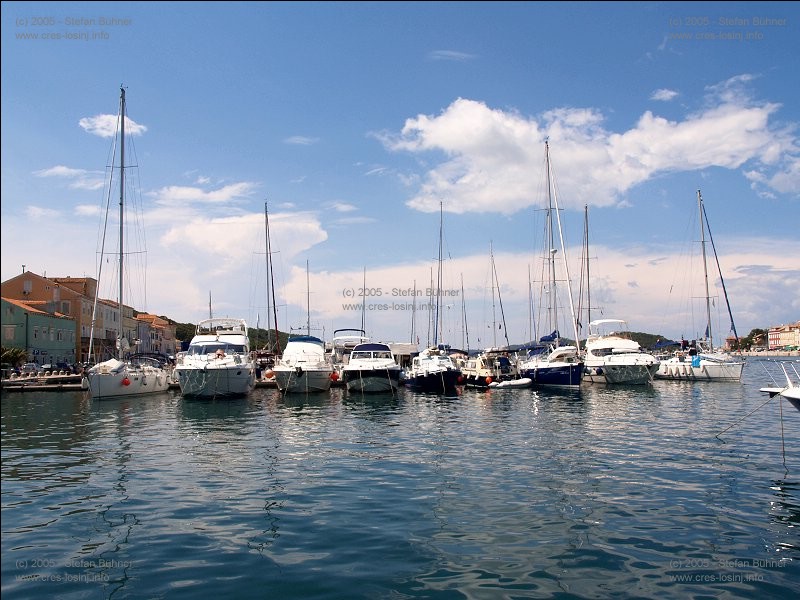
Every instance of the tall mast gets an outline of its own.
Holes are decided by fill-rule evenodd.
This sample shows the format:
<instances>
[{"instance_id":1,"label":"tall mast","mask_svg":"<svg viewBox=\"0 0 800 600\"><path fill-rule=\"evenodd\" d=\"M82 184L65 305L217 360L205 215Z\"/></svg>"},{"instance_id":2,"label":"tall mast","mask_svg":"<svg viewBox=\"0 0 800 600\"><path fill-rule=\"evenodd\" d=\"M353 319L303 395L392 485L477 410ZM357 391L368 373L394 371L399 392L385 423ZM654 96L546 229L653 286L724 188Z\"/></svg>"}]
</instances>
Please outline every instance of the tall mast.
<instances>
[{"instance_id":1,"label":"tall mast","mask_svg":"<svg viewBox=\"0 0 800 600\"><path fill-rule=\"evenodd\" d=\"M548 200L548 205L546 213L546 236L548 256L549 286L548 296L549 300L548 306L549 310L550 324L549 329L554 330L558 329L558 304L556 290L555 255L557 251L554 246L552 211L553 200L551 182L551 172L549 152L549 140L545 140L546 162L546 180Z\"/></svg>"},{"instance_id":2,"label":"tall mast","mask_svg":"<svg viewBox=\"0 0 800 600\"><path fill-rule=\"evenodd\" d=\"M436 295L436 307L434 329L434 346L438 347L439 325L440 312L441 292L442 275L441 270L442 257L443 217L443 202L440 201L440 218L439 239L438 262L437 287L435 291Z\"/></svg>"},{"instance_id":3,"label":"tall mast","mask_svg":"<svg viewBox=\"0 0 800 600\"><path fill-rule=\"evenodd\" d=\"M463 329L464 334L466 338L464 348L468 353L469 349L469 338L467 316L466 309L464 288L463 277L463 273L461 273L461 287L462 307Z\"/></svg>"},{"instance_id":4,"label":"tall mast","mask_svg":"<svg viewBox=\"0 0 800 600\"><path fill-rule=\"evenodd\" d=\"M118 357L121 361L123 357L123 346L122 341L124 337L123 305L124 275L123 271L124 263L124 210L125 162L125 124L126 110L125 89L121 85L120 116L120 187L119 208L120 212L119 219L119 280L118 299L119 322Z\"/></svg>"},{"instance_id":5,"label":"tall mast","mask_svg":"<svg viewBox=\"0 0 800 600\"><path fill-rule=\"evenodd\" d=\"M271 254L271 246L269 230L268 204L265 200L265 226L266 248L267 272L266 271L267 289L267 310L268 322L267 331L270 332L272 320L274 317L275 331L274 330L275 339L272 348L276 354L279 350L278 324L275 297L275 292ZM272 309L272 315L270 312L270 305ZM270 293L271 295L271 304L270 301Z\"/></svg>"},{"instance_id":6,"label":"tall mast","mask_svg":"<svg viewBox=\"0 0 800 600\"><path fill-rule=\"evenodd\" d=\"M501 315L501 325L504 331L504 335L506 343L506 347L510 346L505 320L499 281L497 274L496 266L492 252L492 258L491 262L493 275L493 284L496 285L497 293L497 297L499 304ZM493 295L493 315L494 313L494 293ZM495 349L497 347L496 340L494 344ZM493 328L494 330L494 323Z\"/></svg>"},{"instance_id":7,"label":"tall mast","mask_svg":"<svg viewBox=\"0 0 800 600\"><path fill-rule=\"evenodd\" d=\"M492 281L491 280L492 298L492 307L493 319L492 323L493 337L492 347L495 348L497 347L496 336L496 317L495 296L494 292L495 288L495 273L493 253L492 243L490 240L490 260L491 272L490 276Z\"/></svg>"},{"instance_id":8,"label":"tall mast","mask_svg":"<svg viewBox=\"0 0 800 600\"><path fill-rule=\"evenodd\" d=\"M710 296L706 258L705 233L705 229L702 198L700 190L697 191L699 212L699 216L701 239L701 245L703 261L703 265L705 288L707 323L705 334L709 344L709 350L713 350L713 335L711 329L711 311Z\"/></svg>"},{"instance_id":9,"label":"tall mast","mask_svg":"<svg viewBox=\"0 0 800 600\"><path fill-rule=\"evenodd\" d=\"M307 274L307 335L311 335L310 320L310 293L309 270L309 262L307 258L307 270L306 268Z\"/></svg>"},{"instance_id":10,"label":"tall mast","mask_svg":"<svg viewBox=\"0 0 800 600\"><path fill-rule=\"evenodd\" d=\"M584 250L586 254L585 257L585 264L587 299L587 323L591 323L591 310L590 287L590 271L589 248L588 210L588 205L585 205L584 232Z\"/></svg>"},{"instance_id":11,"label":"tall mast","mask_svg":"<svg viewBox=\"0 0 800 600\"><path fill-rule=\"evenodd\" d=\"M362 331L366 332L366 323L365 325L366 317L366 300L367 296L366 289L366 269L365 265L363 269L362 282L362 308L361 327Z\"/></svg>"},{"instance_id":12,"label":"tall mast","mask_svg":"<svg viewBox=\"0 0 800 600\"><path fill-rule=\"evenodd\" d=\"M416 280L414 280L414 285L412 299L411 324L411 335L410 342L414 343L416 331L416 322L415 318L416 308Z\"/></svg>"},{"instance_id":13,"label":"tall mast","mask_svg":"<svg viewBox=\"0 0 800 600\"><path fill-rule=\"evenodd\" d=\"M553 202L555 210L563 262L564 266L570 310L573 332L577 349L580 350L580 342L577 327L577 322L572 293L571 288L571 280L564 241L562 225L560 221L560 211L557 196L551 194L551 179L549 153L549 144L546 139L547 171L548 193L549 201ZM548 216L550 223L549 234L551 238L550 253L553 277L551 281L555 289L555 265L554 256L557 251L552 245L552 219ZM557 303L554 301L554 311ZM550 210L548 210L548 215L550 214ZM557 327L557 321L555 321Z\"/></svg>"}]
</instances>

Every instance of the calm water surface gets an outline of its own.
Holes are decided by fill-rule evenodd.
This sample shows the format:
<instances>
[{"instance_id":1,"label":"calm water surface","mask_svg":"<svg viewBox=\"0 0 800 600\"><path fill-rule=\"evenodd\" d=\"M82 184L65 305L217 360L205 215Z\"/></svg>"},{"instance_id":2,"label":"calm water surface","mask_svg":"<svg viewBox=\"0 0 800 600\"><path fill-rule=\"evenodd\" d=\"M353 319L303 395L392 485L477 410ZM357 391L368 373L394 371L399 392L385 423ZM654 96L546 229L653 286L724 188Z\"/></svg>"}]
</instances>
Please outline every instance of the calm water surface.
<instances>
[{"instance_id":1,"label":"calm water surface","mask_svg":"<svg viewBox=\"0 0 800 600\"><path fill-rule=\"evenodd\" d=\"M2 595L4 600L24 598L98 599L109 598L434 599L589 598L784 598L800 593L800 412L759 392L773 363L749 360L742 384L657 381L646 387L585 386L579 393L520 390L466 391L456 398L419 395L403 390L395 396L353 396L338 388L325 395L283 397L274 389L257 389L247 399L213 402L183 400L175 391L143 399L92 401L79 392L2 394Z\"/></svg>"}]
</instances>

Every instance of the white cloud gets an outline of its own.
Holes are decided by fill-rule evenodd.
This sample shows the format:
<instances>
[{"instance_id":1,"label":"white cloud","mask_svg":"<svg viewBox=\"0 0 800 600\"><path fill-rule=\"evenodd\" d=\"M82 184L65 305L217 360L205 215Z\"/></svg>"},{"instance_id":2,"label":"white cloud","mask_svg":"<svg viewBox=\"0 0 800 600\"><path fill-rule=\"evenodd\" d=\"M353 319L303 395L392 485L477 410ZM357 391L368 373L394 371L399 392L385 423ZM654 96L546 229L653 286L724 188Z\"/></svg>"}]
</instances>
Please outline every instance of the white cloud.
<instances>
[{"instance_id":1,"label":"white cloud","mask_svg":"<svg viewBox=\"0 0 800 600\"><path fill-rule=\"evenodd\" d=\"M357 207L353 204L341 202L334 202L329 207L338 212L351 212L357 210Z\"/></svg>"},{"instance_id":2,"label":"white cloud","mask_svg":"<svg viewBox=\"0 0 800 600\"><path fill-rule=\"evenodd\" d=\"M79 126L89 133L104 138L113 138L116 134L119 121L118 115L103 114L92 117L87 117L79 119ZM125 118L125 131L126 135L141 135L147 131L147 127L139 124L127 117Z\"/></svg>"},{"instance_id":3,"label":"white cloud","mask_svg":"<svg viewBox=\"0 0 800 600\"><path fill-rule=\"evenodd\" d=\"M738 169L746 165L748 173L759 172L758 178L750 177L757 185L781 192L790 192L800 187L797 159L796 125L777 127L770 122L781 107L777 104L752 101L744 88L753 76L741 75L707 88L704 108L679 120L669 120L647 110L628 131L614 132L607 129L602 113L592 108L562 108L549 111L538 117L526 117L514 111L493 109L481 102L459 98L437 116L421 115L408 119L399 133L377 135L388 150L426 156L426 164L436 163L423 174L416 193L407 205L423 212L436 212L442 199L448 212L498 212L509 215L541 201L544 143L549 137L552 162L559 186L562 207L580 208L586 203L598 206L620 204L626 191L664 173L701 170L711 167Z\"/></svg>"},{"instance_id":4,"label":"white cloud","mask_svg":"<svg viewBox=\"0 0 800 600\"><path fill-rule=\"evenodd\" d=\"M159 205L173 205L177 203L222 204L250 197L259 185L251 182L239 182L224 186L215 190L207 191L201 188L186 186L168 186L155 191L151 194Z\"/></svg>"},{"instance_id":5,"label":"white cloud","mask_svg":"<svg viewBox=\"0 0 800 600\"><path fill-rule=\"evenodd\" d=\"M303 136L292 136L284 140L284 143L294 145L312 145L318 142L320 138L315 138Z\"/></svg>"},{"instance_id":6,"label":"white cloud","mask_svg":"<svg viewBox=\"0 0 800 600\"><path fill-rule=\"evenodd\" d=\"M451 50L436 50L430 52L427 57L431 60L464 61L476 58L475 55L463 52Z\"/></svg>"},{"instance_id":7,"label":"white cloud","mask_svg":"<svg viewBox=\"0 0 800 600\"><path fill-rule=\"evenodd\" d=\"M76 169L60 165L37 171L33 173L36 177L48 178L53 177L71 180L68 186L73 189L92 190L101 189L104 185L103 173L88 171L81 169Z\"/></svg>"},{"instance_id":8,"label":"white cloud","mask_svg":"<svg viewBox=\"0 0 800 600\"><path fill-rule=\"evenodd\" d=\"M677 91L662 88L655 91L651 94L650 99L660 101L671 101L679 95Z\"/></svg>"}]
</instances>

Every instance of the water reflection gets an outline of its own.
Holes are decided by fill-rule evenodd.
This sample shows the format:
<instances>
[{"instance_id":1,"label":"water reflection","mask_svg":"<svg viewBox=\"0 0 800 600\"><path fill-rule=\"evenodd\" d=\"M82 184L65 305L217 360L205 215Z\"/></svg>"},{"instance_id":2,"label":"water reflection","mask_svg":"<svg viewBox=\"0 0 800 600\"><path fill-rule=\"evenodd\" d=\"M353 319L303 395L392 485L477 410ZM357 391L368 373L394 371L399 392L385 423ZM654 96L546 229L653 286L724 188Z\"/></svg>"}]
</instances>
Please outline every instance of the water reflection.
<instances>
[{"instance_id":1,"label":"water reflection","mask_svg":"<svg viewBox=\"0 0 800 600\"><path fill-rule=\"evenodd\" d=\"M789 474L800 468L798 449L780 442L800 436L800 418L781 417L775 403L753 412L764 400L756 380L738 386L665 382L633 387L587 386L577 390L473 390L452 398L415 394L349 396L341 387L319 396L283 396L275 390L257 389L247 398L221 402L185 400L171 393L145 399L94 402L67 394L3 396L3 564L3 594L22 597L195 597L276 595L289 600L312 597L591 597L600 588L612 595L677 598L689 596L774 597L796 591L800 575L800 484ZM762 583L678 583L674 576L698 571L670 568L674 561L732 559L787 562L782 567L756 570ZM56 586L33 578L45 572L97 578ZM34 558L52 561L49 571L28 571L18 566ZM721 440L714 434L734 422L738 424Z\"/></svg>"}]
</instances>

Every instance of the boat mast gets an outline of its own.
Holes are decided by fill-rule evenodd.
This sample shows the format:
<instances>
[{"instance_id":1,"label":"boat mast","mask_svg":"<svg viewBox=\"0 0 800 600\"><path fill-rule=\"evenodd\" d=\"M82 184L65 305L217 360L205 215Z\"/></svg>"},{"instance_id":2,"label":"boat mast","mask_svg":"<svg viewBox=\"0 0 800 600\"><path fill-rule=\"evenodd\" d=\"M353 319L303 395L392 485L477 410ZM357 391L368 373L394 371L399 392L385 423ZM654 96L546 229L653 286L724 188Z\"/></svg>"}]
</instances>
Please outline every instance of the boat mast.
<instances>
[{"instance_id":1,"label":"boat mast","mask_svg":"<svg viewBox=\"0 0 800 600\"><path fill-rule=\"evenodd\" d=\"M265 200L265 226L266 248L267 272L267 308L268 324L267 331L270 332L272 319L274 316L275 330L275 339L271 348L273 352L277 354L279 350L278 323L275 296L275 291L273 271L271 256L271 247L269 230L268 204ZM270 293L271 299L272 315L270 312ZM268 334L268 342L269 340L269 332Z\"/></svg>"},{"instance_id":2,"label":"boat mast","mask_svg":"<svg viewBox=\"0 0 800 600\"><path fill-rule=\"evenodd\" d=\"M464 347L467 352L469 352L469 340L468 325L466 309L465 297L463 279L463 273L461 273L461 286L462 308L463 328L463 332L465 336L465 345Z\"/></svg>"},{"instance_id":3,"label":"boat mast","mask_svg":"<svg viewBox=\"0 0 800 600\"><path fill-rule=\"evenodd\" d=\"M363 269L362 282L362 305L361 328L364 331L366 331L365 321L366 313L366 299L367 295L366 290L366 268L365 265Z\"/></svg>"},{"instance_id":4,"label":"boat mast","mask_svg":"<svg viewBox=\"0 0 800 600\"><path fill-rule=\"evenodd\" d=\"M575 339L576 348L580 351L580 343L571 288L571 280L564 241L562 225L560 219L560 209L558 203L557 195L552 195L551 184L551 170L549 156L549 142L545 139L547 160L547 169L548 197L554 205L562 255L562 259L564 266L573 332ZM550 227L549 234L551 239L550 250L553 278L552 280L553 288L555 288L555 263L554 256L557 251L552 245L552 221L550 215L550 210L548 210L548 219L550 223ZM558 321L555 321L557 330L558 325ZM556 300L554 294L551 300ZM557 303L553 301L554 308ZM558 338L556 341L558 345Z\"/></svg>"},{"instance_id":5,"label":"boat mast","mask_svg":"<svg viewBox=\"0 0 800 600\"><path fill-rule=\"evenodd\" d=\"M588 216L588 205L585 205L584 210L584 243L583 252L584 254L582 263L585 267L585 276L587 311L587 324L592 322L591 313L590 279L589 239ZM579 314L582 312L579 305Z\"/></svg>"},{"instance_id":6,"label":"boat mast","mask_svg":"<svg viewBox=\"0 0 800 600\"><path fill-rule=\"evenodd\" d=\"M492 246L492 242L490 240L490 256L491 272L490 276L492 281L491 280L492 296L492 303L493 323L492 321L493 338L492 347L495 348L497 347L496 336L496 317L495 296L494 292L495 288L495 280L496 276L494 266L493 250Z\"/></svg>"},{"instance_id":7,"label":"boat mast","mask_svg":"<svg viewBox=\"0 0 800 600\"><path fill-rule=\"evenodd\" d=\"M553 246L553 235L552 206L551 170L549 152L549 140L545 139L546 163L546 180L548 199L548 204L546 214L546 237L548 256L549 287L548 294L548 306L550 323L548 329L553 330L558 330L558 314L556 290L555 255L557 251ZM558 344L558 339L556 339L556 344Z\"/></svg>"},{"instance_id":8,"label":"boat mast","mask_svg":"<svg viewBox=\"0 0 800 600\"><path fill-rule=\"evenodd\" d=\"M125 89L121 85L120 116L120 191L119 206L120 212L119 221L119 278L118 301L119 322L118 357L121 361L123 357L123 346L122 341L124 337L123 306L123 298L124 280L123 276L124 258L123 236L124 232L124 210L125 162L125 122L126 112Z\"/></svg>"},{"instance_id":9,"label":"boat mast","mask_svg":"<svg viewBox=\"0 0 800 600\"><path fill-rule=\"evenodd\" d=\"M503 329L507 348L510 344L510 340L509 342L502 301L502 299L500 290L499 279L497 275L496 264L493 256L493 252L490 252L491 256L491 262L493 282L493 286L496 285L498 302L501 314L501 325ZM494 314L494 293L493 295L493 316ZM497 347L496 340L494 344L495 349ZM463 296L463 289L462 294ZM494 330L494 323L493 328Z\"/></svg>"},{"instance_id":10,"label":"boat mast","mask_svg":"<svg viewBox=\"0 0 800 600\"><path fill-rule=\"evenodd\" d=\"M739 338L736 330L731 307L721 268L715 246L712 233L708 221L707 214L703 205L703 214L711 245L721 284L730 322L730 328L734 335L736 341L737 349L739 349Z\"/></svg>"},{"instance_id":11,"label":"boat mast","mask_svg":"<svg viewBox=\"0 0 800 600\"><path fill-rule=\"evenodd\" d=\"M411 324L411 333L410 342L414 343L416 331L416 322L415 318L416 308L416 280L414 280L414 285L412 299Z\"/></svg>"},{"instance_id":12,"label":"boat mast","mask_svg":"<svg viewBox=\"0 0 800 600\"><path fill-rule=\"evenodd\" d=\"M705 228L704 219L702 197L699 189L697 193L699 213L701 240L701 246L703 261L702 260L705 286L706 312L707 316L706 335L709 345L709 350L713 350L713 335L711 329L711 309L707 267L706 258L705 235Z\"/></svg>"},{"instance_id":13,"label":"boat mast","mask_svg":"<svg viewBox=\"0 0 800 600\"><path fill-rule=\"evenodd\" d=\"M309 262L307 258L307 270L306 268L307 274L307 335L311 336L310 319L310 293L309 270Z\"/></svg>"},{"instance_id":14,"label":"boat mast","mask_svg":"<svg viewBox=\"0 0 800 600\"><path fill-rule=\"evenodd\" d=\"M439 238L438 261L437 286L435 291L436 295L436 308L434 328L434 346L438 347L439 326L441 295L442 272L441 274L442 254L443 220L443 202L440 200L440 219Z\"/></svg>"}]
</instances>

